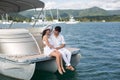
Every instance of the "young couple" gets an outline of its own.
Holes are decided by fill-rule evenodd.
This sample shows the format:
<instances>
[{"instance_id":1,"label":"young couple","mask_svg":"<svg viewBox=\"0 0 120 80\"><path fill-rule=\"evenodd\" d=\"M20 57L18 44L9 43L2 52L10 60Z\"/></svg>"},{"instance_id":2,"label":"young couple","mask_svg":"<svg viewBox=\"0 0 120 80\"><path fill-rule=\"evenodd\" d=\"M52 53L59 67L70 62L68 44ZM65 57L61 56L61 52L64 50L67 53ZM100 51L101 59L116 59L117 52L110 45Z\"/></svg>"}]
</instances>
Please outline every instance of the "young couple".
<instances>
[{"instance_id":1,"label":"young couple","mask_svg":"<svg viewBox=\"0 0 120 80\"><path fill-rule=\"evenodd\" d=\"M42 34L42 36L43 42L45 46L44 47L44 54L48 56L51 56L56 58L56 62L58 67L58 72L61 74L63 74L65 71L64 67L63 69L62 57L66 64L66 69L68 69L72 71L74 71L74 69L71 65L70 63L71 59L71 52L65 48L65 42L64 37L60 34L61 30L61 27L60 26L56 26L52 34L51 31L49 28L44 30Z\"/></svg>"}]
</instances>

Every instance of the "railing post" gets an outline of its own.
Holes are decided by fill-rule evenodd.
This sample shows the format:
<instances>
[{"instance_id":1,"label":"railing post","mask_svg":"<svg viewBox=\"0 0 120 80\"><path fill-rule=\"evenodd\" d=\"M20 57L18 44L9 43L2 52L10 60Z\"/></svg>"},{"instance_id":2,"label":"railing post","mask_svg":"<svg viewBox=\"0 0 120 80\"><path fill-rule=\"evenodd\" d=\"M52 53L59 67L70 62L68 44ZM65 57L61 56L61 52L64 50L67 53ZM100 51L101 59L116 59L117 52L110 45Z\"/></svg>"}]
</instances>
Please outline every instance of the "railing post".
<instances>
[{"instance_id":1,"label":"railing post","mask_svg":"<svg viewBox=\"0 0 120 80\"><path fill-rule=\"evenodd\" d=\"M29 33L35 42L37 46L39 52L41 55L41 50L37 41L33 35L33 34L29 32Z\"/></svg>"}]
</instances>

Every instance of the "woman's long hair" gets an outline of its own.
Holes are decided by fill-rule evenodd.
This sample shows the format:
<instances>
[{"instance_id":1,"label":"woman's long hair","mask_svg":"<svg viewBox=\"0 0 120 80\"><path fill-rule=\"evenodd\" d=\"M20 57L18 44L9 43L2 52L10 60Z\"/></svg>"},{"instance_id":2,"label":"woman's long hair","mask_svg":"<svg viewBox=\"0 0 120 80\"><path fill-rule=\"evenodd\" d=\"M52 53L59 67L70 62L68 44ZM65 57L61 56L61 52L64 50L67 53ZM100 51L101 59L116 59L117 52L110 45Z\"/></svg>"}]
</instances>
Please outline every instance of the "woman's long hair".
<instances>
[{"instance_id":1,"label":"woman's long hair","mask_svg":"<svg viewBox=\"0 0 120 80\"><path fill-rule=\"evenodd\" d=\"M44 30L42 34L42 39L45 34L46 34L47 30L49 30L51 29L46 29L46 30Z\"/></svg>"}]
</instances>

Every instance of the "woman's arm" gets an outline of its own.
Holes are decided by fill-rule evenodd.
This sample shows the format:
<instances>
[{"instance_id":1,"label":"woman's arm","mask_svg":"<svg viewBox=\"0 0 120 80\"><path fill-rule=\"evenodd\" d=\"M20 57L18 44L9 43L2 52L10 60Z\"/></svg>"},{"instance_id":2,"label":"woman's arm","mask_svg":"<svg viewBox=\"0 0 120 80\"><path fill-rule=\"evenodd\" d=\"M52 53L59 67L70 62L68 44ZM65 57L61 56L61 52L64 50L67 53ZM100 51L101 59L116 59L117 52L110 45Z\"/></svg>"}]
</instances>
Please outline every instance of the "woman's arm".
<instances>
[{"instance_id":1,"label":"woman's arm","mask_svg":"<svg viewBox=\"0 0 120 80\"><path fill-rule=\"evenodd\" d=\"M55 48L49 43L48 38L47 36L44 36L43 39L46 43L47 46L51 48Z\"/></svg>"}]
</instances>

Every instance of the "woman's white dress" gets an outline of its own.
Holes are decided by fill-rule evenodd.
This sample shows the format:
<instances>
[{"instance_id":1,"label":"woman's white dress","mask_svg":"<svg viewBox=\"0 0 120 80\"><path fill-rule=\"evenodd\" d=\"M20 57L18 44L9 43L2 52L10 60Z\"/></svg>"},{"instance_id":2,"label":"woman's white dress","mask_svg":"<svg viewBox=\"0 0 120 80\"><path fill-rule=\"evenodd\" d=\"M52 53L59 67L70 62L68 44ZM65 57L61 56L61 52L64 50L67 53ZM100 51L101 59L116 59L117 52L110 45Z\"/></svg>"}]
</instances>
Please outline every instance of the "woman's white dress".
<instances>
[{"instance_id":1,"label":"woman's white dress","mask_svg":"<svg viewBox=\"0 0 120 80\"><path fill-rule=\"evenodd\" d=\"M44 53L47 57L48 56L56 49L51 48L47 45L45 41L43 41L44 45L45 45L44 49ZM50 44L50 39L48 39L48 40Z\"/></svg>"}]
</instances>

